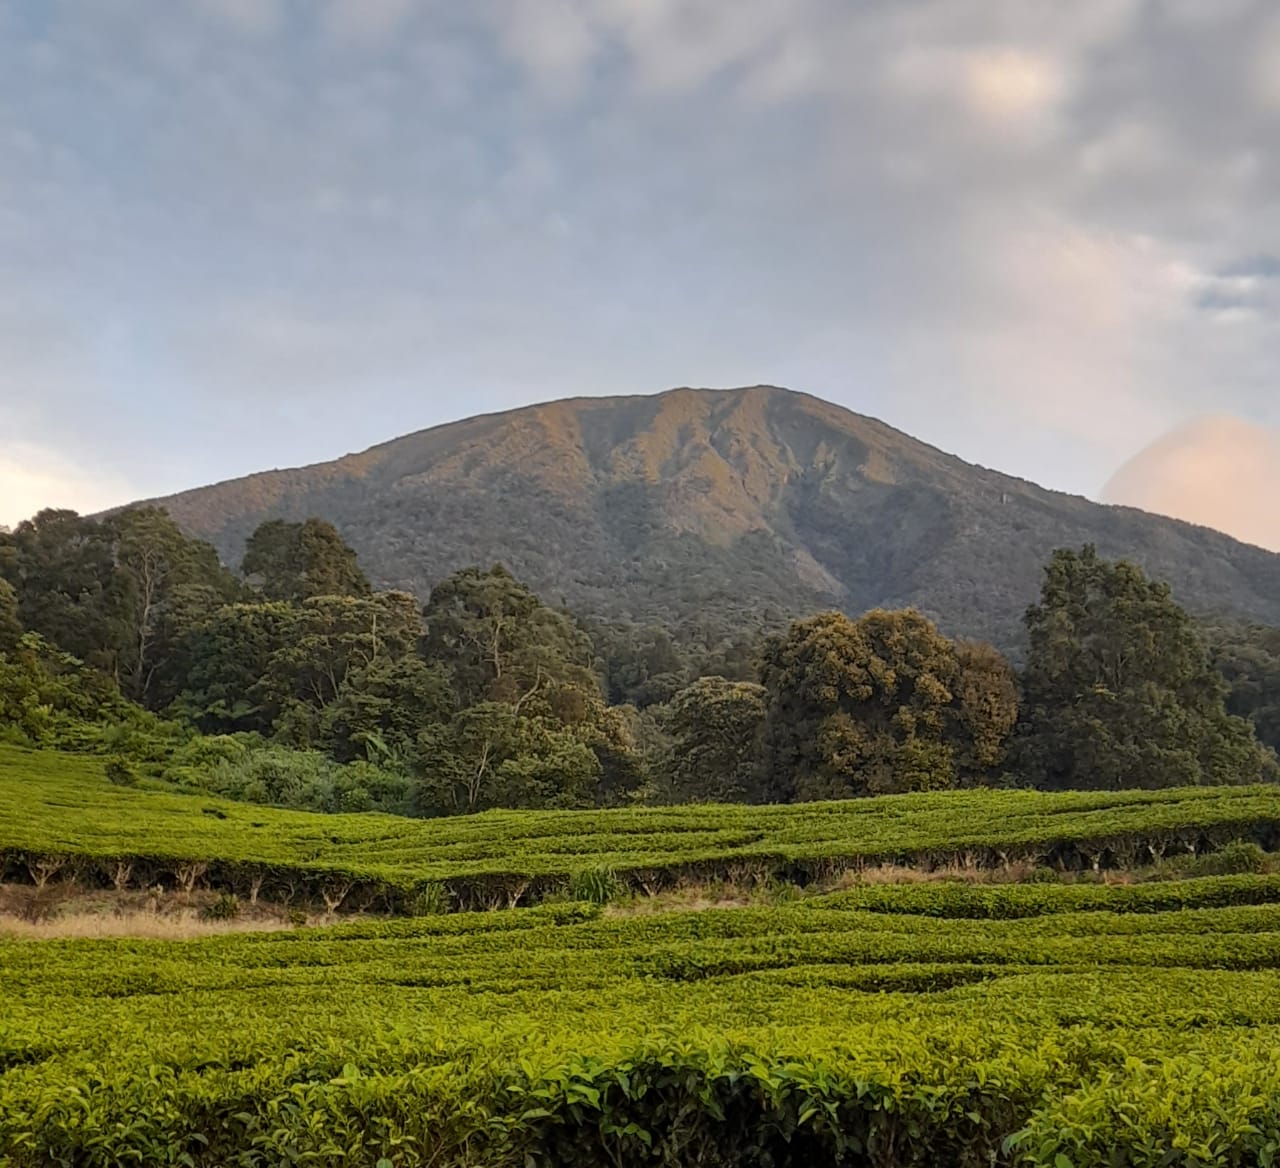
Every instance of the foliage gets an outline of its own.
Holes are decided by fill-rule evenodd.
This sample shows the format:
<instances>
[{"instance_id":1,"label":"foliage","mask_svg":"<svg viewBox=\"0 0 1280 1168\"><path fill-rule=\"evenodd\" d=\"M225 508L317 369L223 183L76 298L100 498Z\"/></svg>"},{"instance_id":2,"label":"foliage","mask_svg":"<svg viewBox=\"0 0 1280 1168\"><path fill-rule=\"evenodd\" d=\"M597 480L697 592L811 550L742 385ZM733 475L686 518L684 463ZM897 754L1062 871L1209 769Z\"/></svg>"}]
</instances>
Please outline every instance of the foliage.
<instances>
[{"instance_id":1,"label":"foliage","mask_svg":"<svg viewBox=\"0 0 1280 1168\"><path fill-rule=\"evenodd\" d=\"M238 897L233 894L224 893L201 910L201 917L206 920L213 921L227 921L236 919L240 915L241 907Z\"/></svg>"},{"instance_id":2,"label":"foliage","mask_svg":"<svg viewBox=\"0 0 1280 1168\"><path fill-rule=\"evenodd\" d=\"M1272 1163L1280 1140L1279 982L1276 897L1250 904L1126 905L1131 889L1081 889L1111 899L1105 910L984 918L806 905L609 919L589 904L178 941L0 941L0 1053L0 1159L12 1168L51 1164L392 1164L400 1168L506 1168L561 1165L738 1168L834 1164L903 1168L991 1165L1092 1168L1234 1168ZM1067 898L1073 888L1025 889L1029 894Z\"/></svg>"},{"instance_id":3,"label":"foliage","mask_svg":"<svg viewBox=\"0 0 1280 1168\"><path fill-rule=\"evenodd\" d=\"M1259 740L1274 750L1280 750L1280 629L1262 626L1216 625L1206 631L1214 666L1224 677L1228 687L1226 705L1229 713L1248 719L1253 725Z\"/></svg>"},{"instance_id":4,"label":"foliage","mask_svg":"<svg viewBox=\"0 0 1280 1168\"><path fill-rule=\"evenodd\" d=\"M107 781L117 786L134 786L138 780L138 776L132 765L125 758L115 757L107 760L104 769L104 775Z\"/></svg>"},{"instance_id":5,"label":"foliage","mask_svg":"<svg viewBox=\"0 0 1280 1168\"><path fill-rule=\"evenodd\" d=\"M1277 774L1274 756L1259 745L1246 721L1228 714L1224 705L1225 684L1210 664L1207 650L1190 618L1173 600L1166 585L1149 581L1134 564L1106 562L1091 546L1078 551L1057 551L1046 569L1041 601L1026 613L1030 650L1023 681L1024 701L1018 756L1020 772L1026 780L1040 786L1108 789L1251 782Z\"/></svg>"},{"instance_id":6,"label":"foliage","mask_svg":"<svg viewBox=\"0 0 1280 1168\"><path fill-rule=\"evenodd\" d=\"M60 857L78 864L86 880L122 861L135 861L134 881L174 883L183 864L205 862L204 886L245 896L265 877L279 896L317 898L339 874L362 896L399 911L425 882L441 882L456 908L512 907L567 890L574 872L608 869L632 891L651 893L689 881L814 883L872 862L999 867L1018 861L1072 870L1124 868L1174 854L1209 854L1238 839L1280 849L1280 788L1273 786L1122 792L949 791L795 806L702 805L574 811L491 811L480 815L422 821L381 814L317 814L227 801L214 797L104 784L100 762L49 752L32 753L0 745L0 865L21 880L30 856ZM300 804L319 794L326 806L340 806L344 780L377 795L380 780L393 798L404 792L399 780L358 763L344 769L317 755L235 744L240 763L225 762L199 771L211 781L260 782L265 796Z\"/></svg>"},{"instance_id":7,"label":"foliage","mask_svg":"<svg viewBox=\"0 0 1280 1168\"><path fill-rule=\"evenodd\" d=\"M331 523L312 517L300 523L272 519L259 525L247 541L241 570L268 601L301 601L322 596L363 596L370 592L370 583L357 562L356 554L345 542Z\"/></svg>"},{"instance_id":8,"label":"foliage","mask_svg":"<svg viewBox=\"0 0 1280 1168\"><path fill-rule=\"evenodd\" d=\"M1017 697L1011 669L991 647L958 646L918 612L873 611L856 621L836 612L793 623L788 633L769 638L762 651L761 679L767 691L763 755L766 796L775 802L954 787L964 778L982 774L1002 761L1005 739L1015 722Z\"/></svg>"},{"instance_id":9,"label":"foliage","mask_svg":"<svg viewBox=\"0 0 1280 1168\"><path fill-rule=\"evenodd\" d=\"M402 815L408 808L411 782L404 776L361 761L345 765L337 763L320 752L254 744L232 739L214 755L201 743L202 764L191 763L192 752L177 756L165 776L184 781L187 786L231 799L286 808L330 813L376 811Z\"/></svg>"},{"instance_id":10,"label":"foliage","mask_svg":"<svg viewBox=\"0 0 1280 1168\"><path fill-rule=\"evenodd\" d=\"M21 623L79 659L111 675L127 697L159 709L172 695L173 678L167 674L176 642L185 628L205 611L236 596L238 584L222 567L212 545L186 537L166 512L154 507L137 507L100 520L81 517L70 511L45 510L1 539L0 571L16 592Z\"/></svg>"},{"instance_id":11,"label":"foliage","mask_svg":"<svg viewBox=\"0 0 1280 1168\"><path fill-rule=\"evenodd\" d=\"M766 691L762 686L747 682L735 682L722 678L702 678L676 695L666 713L666 728L672 739L668 769L671 791L676 799L715 802L738 801L760 801L759 740L766 712Z\"/></svg>"},{"instance_id":12,"label":"foliage","mask_svg":"<svg viewBox=\"0 0 1280 1168\"><path fill-rule=\"evenodd\" d=\"M514 705L531 702L563 722L579 721L584 695L596 695L599 686L592 672L590 643L568 618L543 604L532 591L518 581L500 564L486 571L474 568L461 570L433 588L425 609L427 658L446 662L460 708L487 702L503 702Z\"/></svg>"},{"instance_id":13,"label":"foliage","mask_svg":"<svg viewBox=\"0 0 1280 1168\"><path fill-rule=\"evenodd\" d=\"M37 746L123 755L138 761L154 762L165 758L188 736L181 726L163 721L122 698L112 679L49 645L37 633L25 633L8 653L0 653L0 727L17 740Z\"/></svg>"},{"instance_id":14,"label":"foliage","mask_svg":"<svg viewBox=\"0 0 1280 1168\"><path fill-rule=\"evenodd\" d=\"M23 632L22 626L18 618L18 602L17 595L12 586L7 580L0 576L0 653L10 652L16 647Z\"/></svg>"}]
</instances>

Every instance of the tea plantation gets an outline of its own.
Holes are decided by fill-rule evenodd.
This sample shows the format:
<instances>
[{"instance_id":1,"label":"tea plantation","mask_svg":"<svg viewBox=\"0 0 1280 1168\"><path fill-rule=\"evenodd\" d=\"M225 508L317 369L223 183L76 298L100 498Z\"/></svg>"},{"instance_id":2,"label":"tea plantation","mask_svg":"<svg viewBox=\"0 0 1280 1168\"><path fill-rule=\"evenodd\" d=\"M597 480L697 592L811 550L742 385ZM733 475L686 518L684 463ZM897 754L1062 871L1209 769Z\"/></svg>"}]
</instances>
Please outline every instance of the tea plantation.
<instances>
[{"instance_id":1,"label":"tea plantation","mask_svg":"<svg viewBox=\"0 0 1280 1168\"><path fill-rule=\"evenodd\" d=\"M1242 874L1113 886L1096 883L858 885L769 907L625 915L577 902L181 940L0 940L0 1167L179 1165L197 1168L356 1164L370 1168L609 1168L692 1165L763 1168L1042 1165L1054 1168L1271 1165L1280 1162L1280 876ZM775 875L876 858L1015 855L1102 865L1243 839L1274 843L1280 793L1270 789L1052 796L998 791L786 808L678 808L575 814L496 814L439 822L291 814L106 783L92 761L3 751L0 760L0 837L13 876L91 879L114 864L239 879L265 865L274 880L375 879L405 890L430 879L457 891L481 876L562 882L586 867L637 880L756 862Z\"/></svg>"},{"instance_id":2,"label":"tea plantation","mask_svg":"<svg viewBox=\"0 0 1280 1168\"><path fill-rule=\"evenodd\" d=\"M429 821L375 814L327 815L289 811L106 782L101 759L0 747L0 877L36 883L74 872L82 884L213 888L256 899L324 901L337 907L403 911L425 885L438 889L455 908L493 908L526 905L566 890L575 874L605 871L635 891L653 892L684 879L781 880L802 885L869 863L997 865L1017 860L1068 869L1126 868L1167 856L1209 851L1235 840L1251 841L1270 851L1280 849L1280 786L1263 786L1112 792L959 791L780 806L692 805L577 812L496 811Z\"/></svg>"}]
</instances>

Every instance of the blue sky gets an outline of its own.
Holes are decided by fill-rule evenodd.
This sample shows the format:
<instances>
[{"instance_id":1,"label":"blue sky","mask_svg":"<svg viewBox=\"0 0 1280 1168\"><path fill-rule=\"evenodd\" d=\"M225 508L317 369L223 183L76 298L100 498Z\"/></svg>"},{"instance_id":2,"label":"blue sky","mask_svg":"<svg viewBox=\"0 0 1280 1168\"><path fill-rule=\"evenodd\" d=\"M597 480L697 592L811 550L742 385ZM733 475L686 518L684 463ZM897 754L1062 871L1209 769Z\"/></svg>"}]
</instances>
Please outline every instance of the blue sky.
<instances>
[{"instance_id":1,"label":"blue sky","mask_svg":"<svg viewBox=\"0 0 1280 1168\"><path fill-rule=\"evenodd\" d=\"M1227 463L1242 431L1267 446L1280 419L1276 382L1280 342L1280 11L1262 0L472 0L0 0L0 522L12 522L46 502L91 508L258 470L324 459L448 419L565 395L653 392L675 385L786 384L874 415L974 461L1094 496L1128 457L1204 413L1239 419L1200 435Z\"/></svg>"}]
</instances>

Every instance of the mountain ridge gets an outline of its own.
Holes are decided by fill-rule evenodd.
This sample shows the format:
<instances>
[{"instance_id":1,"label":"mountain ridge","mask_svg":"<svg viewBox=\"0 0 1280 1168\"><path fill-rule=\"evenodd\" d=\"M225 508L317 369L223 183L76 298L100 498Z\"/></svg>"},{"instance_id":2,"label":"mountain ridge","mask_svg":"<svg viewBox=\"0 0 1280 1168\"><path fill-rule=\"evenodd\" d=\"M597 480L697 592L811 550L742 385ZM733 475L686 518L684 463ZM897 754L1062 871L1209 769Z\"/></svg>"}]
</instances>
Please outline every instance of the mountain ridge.
<instances>
[{"instance_id":1,"label":"mountain ridge","mask_svg":"<svg viewBox=\"0 0 1280 1168\"><path fill-rule=\"evenodd\" d=\"M247 534L263 519L317 516L332 520L354 546L374 581L425 595L433 583L464 564L503 561L547 597L602 619L658 621L790 616L822 607L864 608L914 604L955 634L985 637L1008 649L1019 642L1021 614L1037 593L1040 567L1053 547L1094 542L1105 555L1130 557L1170 583L1188 607L1280 623L1280 556L1191 524L1055 491L963 460L873 419L805 393L768 385L732 389L679 388L652 395L571 398L476 416L414 432L325 463L261 472L157 499L188 532L211 540L227 562L237 563Z\"/></svg>"}]
</instances>

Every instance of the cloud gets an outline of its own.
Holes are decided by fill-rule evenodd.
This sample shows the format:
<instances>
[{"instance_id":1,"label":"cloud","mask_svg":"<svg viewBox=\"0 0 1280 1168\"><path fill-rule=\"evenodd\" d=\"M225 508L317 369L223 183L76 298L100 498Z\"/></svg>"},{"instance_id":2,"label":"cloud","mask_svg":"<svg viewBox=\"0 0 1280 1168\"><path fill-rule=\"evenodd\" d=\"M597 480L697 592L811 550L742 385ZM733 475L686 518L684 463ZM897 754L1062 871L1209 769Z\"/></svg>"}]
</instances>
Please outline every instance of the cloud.
<instances>
[{"instance_id":1,"label":"cloud","mask_svg":"<svg viewBox=\"0 0 1280 1168\"><path fill-rule=\"evenodd\" d=\"M1252 424L1234 416L1214 415L1188 421L1130 459L1107 484L1102 493L1104 501L1137 507L1221 530L1241 540L1280 552L1280 514L1273 503L1280 494L1280 429Z\"/></svg>"},{"instance_id":2,"label":"cloud","mask_svg":"<svg viewBox=\"0 0 1280 1168\"><path fill-rule=\"evenodd\" d=\"M366 49L384 45L402 29L412 15L423 6L420 0L330 0L321 19L327 35L337 43Z\"/></svg>"},{"instance_id":3,"label":"cloud","mask_svg":"<svg viewBox=\"0 0 1280 1168\"><path fill-rule=\"evenodd\" d=\"M139 485L106 475L92 468L74 464L54 451L27 444L0 441L0 524L12 526L42 509L52 507L69 508L85 513L91 513L138 498L140 493Z\"/></svg>"},{"instance_id":4,"label":"cloud","mask_svg":"<svg viewBox=\"0 0 1280 1168\"><path fill-rule=\"evenodd\" d=\"M13 18L41 0L0 0L0 396L9 440L112 460L151 491L263 466L306 461L478 408L577 393L654 391L670 384L774 381L826 394L978 461L1079 491L1090 490L1143 438L1206 406L1267 418L1280 358L1280 236L1280 162L1271 94L1280 26L1266 0L739 0L483 0L455 6L432 0L128 0L58 7L57 21Z\"/></svg>"}]
</instances>

